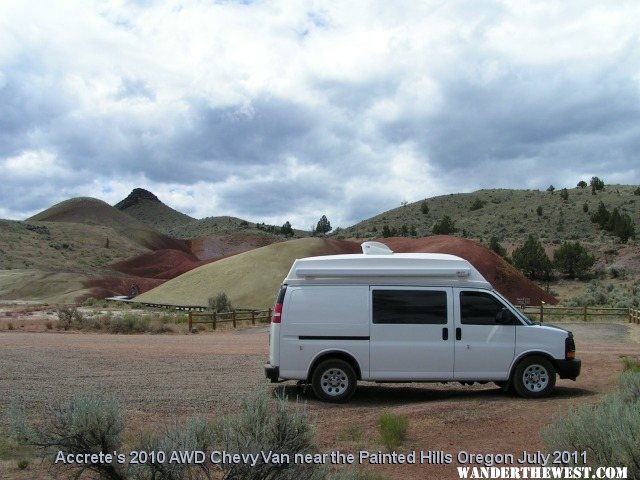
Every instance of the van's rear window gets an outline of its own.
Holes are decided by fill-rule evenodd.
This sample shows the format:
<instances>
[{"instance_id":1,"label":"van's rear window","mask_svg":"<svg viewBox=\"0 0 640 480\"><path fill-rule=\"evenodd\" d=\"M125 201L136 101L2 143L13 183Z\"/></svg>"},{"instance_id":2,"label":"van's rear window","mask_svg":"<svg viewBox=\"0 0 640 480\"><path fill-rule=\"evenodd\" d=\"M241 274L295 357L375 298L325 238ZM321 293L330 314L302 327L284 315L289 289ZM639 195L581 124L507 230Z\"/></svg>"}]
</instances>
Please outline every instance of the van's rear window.
<instances>
[{"instance_id":1,"label":"van's rear window","mask_svg":"<svg viewBox=\"0 0 640 480\"><path fill-rule=\"evenodd\" d=\"M405 290L372 290L373 324L447 324L447 296L445 291Z\"/></svg>"}]
</instances>

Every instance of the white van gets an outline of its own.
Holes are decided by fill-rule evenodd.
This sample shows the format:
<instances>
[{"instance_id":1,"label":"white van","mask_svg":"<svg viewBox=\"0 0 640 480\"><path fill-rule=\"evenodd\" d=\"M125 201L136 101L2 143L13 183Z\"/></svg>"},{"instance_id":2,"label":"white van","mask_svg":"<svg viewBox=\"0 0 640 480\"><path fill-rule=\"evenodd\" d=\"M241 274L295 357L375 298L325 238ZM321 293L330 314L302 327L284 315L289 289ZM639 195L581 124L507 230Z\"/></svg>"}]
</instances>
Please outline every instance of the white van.
<instances>
[{"instance_id":1,"label":"white van","mask_svg":"<svg viewBox=\"0 0 640 480\"><path fill-rule=\"evenodd\" d=\"M270 329L270 358L265 367L265 376L273 382L296 380L311 384L315 394L322 400L336 402L347 401L354 392L358 380L380 382L408 382L457 381L462 383L495 382L506 390L512 387L519 394L526 397L541 397L551 393L557 377L575 380L580 373L581 361L575 359L575 346L572 333L557 327L535 324L497 292L469 262L453 255L417 253L396 254L379 242L364 242L362 254L339 255L303 258L295 261L278 294Z\"/></svg>"}]
</instances>

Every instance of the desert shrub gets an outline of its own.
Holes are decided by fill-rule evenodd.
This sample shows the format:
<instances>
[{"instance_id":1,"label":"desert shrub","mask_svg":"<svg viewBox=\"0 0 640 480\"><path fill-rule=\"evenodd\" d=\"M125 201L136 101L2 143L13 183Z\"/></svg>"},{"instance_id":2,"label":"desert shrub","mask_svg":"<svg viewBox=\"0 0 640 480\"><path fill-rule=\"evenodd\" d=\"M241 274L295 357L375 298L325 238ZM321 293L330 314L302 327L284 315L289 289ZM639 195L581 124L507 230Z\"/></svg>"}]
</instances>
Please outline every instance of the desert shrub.
<instances>
[{"instance_id":1,"label":"desert shrub","mask_svg":"<svg viewBox=\"0 0 640 480\"><path fill-rule=\"evenodd\" d=\"M72 454L98 453L119 450L122 445L122 435L126 422L124 410L120 404L114 397L101 393L82 393L74 396L71 400L64 402L57 402L49 406L45 422L37 427L31 426L27 421L23 410L13 403L9 410L9 420L11 437L20 443L38 447L41 451L43 458L55 458L55 454L60 451ZM99 474L102 478L127 478L120 475L123 467L115 464L66 465L78 478L86 471L92 471Z\"/></svg>"},{"instance_id":2,"label":"desert shrub","mask_svg":"<svg viewBox=\"0 0 640 480\"><path fill-rule=\"evenodd\" d=\"M25 470L29 465L30 464L29 460L25 459L22 459L17 462L17 465L20 470Z\"/></svg>"},{"instance_id":3,"label":"desert shrub","mask_svg":"<svg viewBox=\"0 0 640 480\"><path fill-rule=\"evenodd\" d=\"M618 392L604 399L600 404L578 406L541 431L548 450L587 451L587 464L593 466L620 466L628 468L628 478L640 478L640 414L640 375L632 372L625 372L620 376Z\"/></svg>"},{"instance_id":4,"label":"desert shrub","mask_svg":"<svg viewBox=\"0 0 640 480\"><path fill-rule=\"evenodd\" d=\"M442 234L443 235L448 235L456 232L457 230L453 221L450 216L446 215L434 224L432 231L434 235Z\"/></svg>"},{"instance_id":5,"label":"desert shrub","mask_svg":"<svg viewBox=\"0 0 640 480\"><path fill-rule=\"evenodd\" d=\"M487 202L477 197L476 197L468 210L473 211L481 209L485 206Z\"/></svg>"},{"instance_id":6,"label":"desert shrub","mask_svg":"<svg viewBox=\"0 0 640 480\"><path fill-rule=\"evenodd\" d=\"M500 256L504 258L508 257L507 256L507 252L505 248L500 244L498 238L494 236L493 235L490 239L489 244L489 248L494 252Z\"/></svg>"},{"instance_id":7,"label":"desert shrub","mask_svg":"<svg viewBox=\"0 0 640 480\"><path fill-rule=\"evenodd\" d=\"M67 330L72 327L82 328L85 320L84 315L74 306L62 306L57 309L57 313L59 325L65 330Z\"/></svg>"},{"instance_id":8,"label":"desert shrub","mask_svg":"<svg viewBox=\"0 0 640 480\"><path fill-rule=\"evenodd\" d=\"M392 450L400 446L405 439L408 426L408 418L402 415L398 415L391 413L385 413L380 417L378 426L380 435L383 443L388 450Z\"/></svg>"},{"instance_id":9,"label":"desert shrub","mask_svg":"<svg viewBox=\"0 0 640 480\"><path fill-rule=\"evenodd\" d=\"M51 407L44 423L35 427L28 422L23 411L14 404L10 408L9 417L12 437L23 444L40 447L42 459L52 461L58 451L74 454L132 450L195 451L224 450L239 453L277 452L289 454L292 458L297 453L306 454L318 452L312 423L305 409L298 405L291 406L283 397L272 398L265 390L245 396L241 403L240 413L232 415L220 415L213 423L202 417L194 417L181 424L176 423L157 434L148 432L141 435L132 447L123 445L123 435L126 425L126 417L120 403L112 397L102 393L76 395L69 400ZM255 466L240 464L212 464L206 461L203 465L168 463L149 463L142 465L96 464L59 466L78 479L86 471L92 472L94 477L115 480L146 480L159 479L170 480L214 478L221 476L226 479L325 479L329 473L324 465L296 463L281 464L259 460ZM338 474L333 478L371 478L366 476L345 476Z\"/></svg>"},{"instance_id":10,"label":"desert shrub","mask_svg":"<svg viewBox=\"0 0 640 480\"><path fill-rule=\"evenodd\" d=\"M612 266L609 270L609 273L612 279L626 279L627 275L627 270L623 267Z\"/></svg>"},{"instance_id":11,"label":"desert shrub","mask_svg":"<svg viewBox=\"0 0 640 480\"><path fill-rule=\"evenodd\" d=\"M233 307L226 293L224 292L220 292L214 297L210 297L208 300L208 304L212 311L219 313L229 312L233 310Z\"/></svg>"},{"instance_id":12,"label":"desert shrub","mask_svg":"<svg viewBox=\"0 0 640 480\"><path fill-rule=\"evenodd\" d=\"M621 359L623 363L625 372L626 371L631 371L636 373L640 373L640 358L624 356Z\"/></svg>"},{"instance_id":13,"label":"desert shrub","mask_svg":"<svg viewBox=\"0 0 640 480\"><path fill-rule=\"evenodd\" d=\"M580 295L568 302L568 306L606 306L620 308L636 308L640 307L640 285L623 286L605 285L597 280L592 280L588 285L585 291Z\"/></svg>"},{"instance_id":14,"label":"desert shrub","mask_svg":"<svg viewBox=\"0 0 640 480\"><path fill-rule=\"evenodd\" d=\"M150 331L150 321L146 318L131 314L126 314L122 317L118 317L111 319L109 323L106 327L110 333L119 334L127 334L142 333Z\"/></svg>"},{"instance_id":15,"label":"desert shrub","mask_svg":"<svg viewBox=\"0 0 640 480\"><path fill-rule=\"evenodd\" d=\"M420 205L420 210L422 214L427 215L429 212L429 207L427 202L426 199L422 201Z\"/></svg>"},{"instance_id":16,"label":"desert shrub","mask_svg":"<svg viewBox=\"0 0 640 480\"><path fill-rule=\"evenodd\" d=\"M12 322L9 322L7 325L8 330L14 330L14 326Z\"/></svg>"},{"instance_id":17,"label":"desert shrub","mask_svg":"<svg viewBox=\"0 0 640 480\"><path fill-rule=\"evenodd\" d=\"M53 329L53 325L52 321L48 320L47 320L45 325L47 330L51 330Z\"/></svg>"},{"instance_id":18,"label":"desert shrub","mask_svg":"<svg viewBox=\"0 0 640 480\"><path fill-rule=\"evenodd\" d=\"M304 454L318 452L314 437L314 429L306 410L301 408L291 408L288 401L280 396L272 400L263 391L247 395L241 402L241 412L236 415L223 416L219 419L218 427L220 446L226 450L241 453L271 451L293 454L298 453ZM251 479L276 478L296 480L300 478L317 479L325 478L326 474L325 468L321 465L291 464L284 467L273 464L266 464L261 461L256 466L242 465L221 465L226 478Z\"/></svg>"}]
</instances>

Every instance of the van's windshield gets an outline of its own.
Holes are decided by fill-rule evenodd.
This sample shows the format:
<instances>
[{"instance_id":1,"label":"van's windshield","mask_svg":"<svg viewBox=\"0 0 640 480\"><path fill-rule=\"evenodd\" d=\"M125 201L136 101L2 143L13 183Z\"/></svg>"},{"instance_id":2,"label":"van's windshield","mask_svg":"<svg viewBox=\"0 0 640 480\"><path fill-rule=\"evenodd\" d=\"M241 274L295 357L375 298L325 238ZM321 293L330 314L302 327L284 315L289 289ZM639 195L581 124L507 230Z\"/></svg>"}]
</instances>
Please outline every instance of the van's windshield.
<instances>
[{"instance_id":1,"label":"van's windshield","mask_svg":"<svg viewBox=\"0 0 640 480\"><path fill-rule=\"evenodd\" d=\"M497 291L493 290L494 294L500 298L503 302L512 308L512 310L519 319L527 325L535 325L535 322L531 321L521 310L514 306L502 295Z\"/></svg>"}]
</instances>

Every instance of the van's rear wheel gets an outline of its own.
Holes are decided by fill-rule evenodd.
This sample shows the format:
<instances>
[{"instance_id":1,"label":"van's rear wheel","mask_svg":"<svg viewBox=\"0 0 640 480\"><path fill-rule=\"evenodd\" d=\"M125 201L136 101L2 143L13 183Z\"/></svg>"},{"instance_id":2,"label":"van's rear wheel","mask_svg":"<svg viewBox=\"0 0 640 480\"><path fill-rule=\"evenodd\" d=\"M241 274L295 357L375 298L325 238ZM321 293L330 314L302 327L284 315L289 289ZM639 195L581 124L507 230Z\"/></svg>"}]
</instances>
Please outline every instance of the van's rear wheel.
<instances>
[{"instance_id":1,"label":"van's rear wheel","mask_svg":"<svg viewBox=\"0 0 640 480\"><path fill-rule=\"evenodd\" d=\"M315 369L312 376L312 387L314 392L317 397L324 401L333 402L343 402L348 400L355 392L357 380L353 367L346 361L339 359L330 359L322 362Z\"/></svg>"},{"instance_id":2,"label":"van's rear wheel","mask_svg":"<svg viewBox=\"0 0 640 480\"><path fill-rule=\"evenodd\" d=\"M556 371L552 363L544 357L532 356L524 359L518 364L515 370L512 384L517 393L522 397L537 398L546 396L554 389L556 378Z\"/></svg>"}]
</instances>

